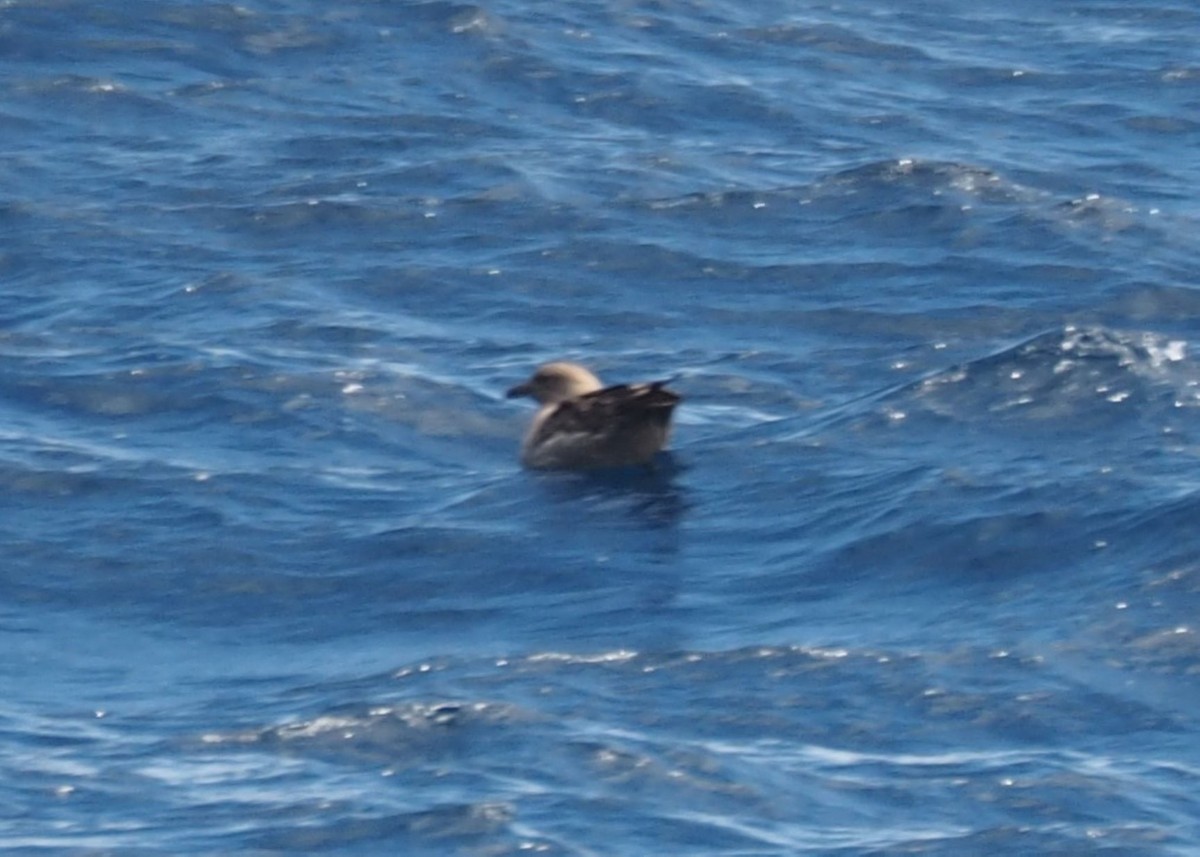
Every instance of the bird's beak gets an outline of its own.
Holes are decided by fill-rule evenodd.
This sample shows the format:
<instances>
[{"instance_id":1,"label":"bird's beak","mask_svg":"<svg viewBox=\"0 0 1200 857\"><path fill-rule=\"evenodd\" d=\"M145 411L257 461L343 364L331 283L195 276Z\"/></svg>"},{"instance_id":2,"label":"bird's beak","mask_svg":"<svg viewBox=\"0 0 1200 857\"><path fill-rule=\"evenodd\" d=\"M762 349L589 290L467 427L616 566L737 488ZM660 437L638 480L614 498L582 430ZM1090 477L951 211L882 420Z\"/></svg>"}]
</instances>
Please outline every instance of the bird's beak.
<instances>
[{"instance_id":1,"label":"bird's beak","mask_svg":"<svg viewBox=\"0 0 1200 857\"><path fill-rule=\"evenodd\" d=\"M515 386L506 391L506 398L514 398L528 396L532 393L529 381Z\"/></svg>"}]
</instances>

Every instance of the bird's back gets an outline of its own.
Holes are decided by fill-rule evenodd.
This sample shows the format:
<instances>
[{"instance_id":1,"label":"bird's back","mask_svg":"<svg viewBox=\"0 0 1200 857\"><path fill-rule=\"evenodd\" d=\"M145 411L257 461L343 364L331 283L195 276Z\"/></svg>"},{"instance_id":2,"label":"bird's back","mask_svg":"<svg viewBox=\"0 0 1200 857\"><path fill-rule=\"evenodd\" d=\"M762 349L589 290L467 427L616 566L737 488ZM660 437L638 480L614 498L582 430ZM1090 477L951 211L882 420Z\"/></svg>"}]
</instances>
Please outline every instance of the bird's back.
<instances>
[{"instance_id":1,"label":"bird's back","mask_svg":"<svg viewBox=\"0 0 1200 857\"><path fill-rule=\"evenodd\" d=\"M665 387L665 381L647 383L615 385L544 407L526 440L523 455L526 464L532 467L553 468L578 468L624 466L646 463L665 446L669 436L671 415L682 397Z\"/></svg>"}]
</instances>

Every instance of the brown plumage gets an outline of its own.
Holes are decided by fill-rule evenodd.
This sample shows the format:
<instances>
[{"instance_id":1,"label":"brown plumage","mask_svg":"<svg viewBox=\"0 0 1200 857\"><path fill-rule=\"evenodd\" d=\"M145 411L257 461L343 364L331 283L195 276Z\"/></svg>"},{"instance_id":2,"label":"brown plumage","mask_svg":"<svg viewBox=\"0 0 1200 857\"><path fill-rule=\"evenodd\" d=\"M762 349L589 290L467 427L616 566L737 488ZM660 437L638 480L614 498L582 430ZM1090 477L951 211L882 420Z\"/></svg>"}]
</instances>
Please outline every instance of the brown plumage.
<instances>
[{"instance_id":1,"label":"brown plumage","mask_svg":"<svg viewBox=\"0 0 1200 857\"><path fill-rule=\"evenodd\" d=\"M666 381L604 387L596 376L582 366L564 361L542 365L528 381L509 390L508 397L530 396L541 404L523 443L520 458L527 467L543 469L581 469L628 466L648 463L665 445L669 437L671 416L682 397L665 388Z\"/></svg>"}]
</instances>

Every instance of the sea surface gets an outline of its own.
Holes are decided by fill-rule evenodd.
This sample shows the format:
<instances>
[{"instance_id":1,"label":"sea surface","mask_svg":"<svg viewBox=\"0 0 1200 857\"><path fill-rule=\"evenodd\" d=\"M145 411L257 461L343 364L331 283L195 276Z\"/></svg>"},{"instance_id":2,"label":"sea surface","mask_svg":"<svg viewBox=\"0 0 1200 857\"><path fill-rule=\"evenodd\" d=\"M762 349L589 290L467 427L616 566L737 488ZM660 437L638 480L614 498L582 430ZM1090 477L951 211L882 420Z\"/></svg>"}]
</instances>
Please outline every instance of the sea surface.
<instances>
[{"instance_id":1,"label":"sea surface","mask_svg":"<svg viewBox=\"0 0 1200 857\"><path fill-rule=\"evenodd\" d=\"M0 15L0 852L69 855L1198 855L1200 850L1200 4L1178 0L811 2L807 0L395 1L4 0ZM610 382L668 378L683 397L670 453L648 468L590 474L523 471L516 452L533 408L503 395L544 360L581 360Z\"/></svg>"}]
</instances>

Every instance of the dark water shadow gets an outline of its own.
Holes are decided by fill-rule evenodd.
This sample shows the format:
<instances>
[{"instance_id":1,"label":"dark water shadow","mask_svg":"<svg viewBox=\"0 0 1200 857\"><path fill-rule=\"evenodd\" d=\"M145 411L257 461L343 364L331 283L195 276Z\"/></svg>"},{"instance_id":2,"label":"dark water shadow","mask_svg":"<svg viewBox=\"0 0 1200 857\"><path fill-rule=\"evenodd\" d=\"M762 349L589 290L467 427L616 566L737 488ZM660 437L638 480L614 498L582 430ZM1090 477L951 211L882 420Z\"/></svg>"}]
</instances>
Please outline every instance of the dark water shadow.
<instances>
[{"instance_id":1,"label":"dark water shadow","mask_svg":"<svg viewBox=\"0 0 1200 857\"><path fill-rule=\"evenodd\" d=\"M680 484L680 478L689 468L670 453L661 453L650 465L589 471L547 471L530 474L537 489L550 506L566 513L584 515L595 525L604 526L611 525L632 526L638 529L663 531L677 529L690 507L685 488Z\"/></svg>"}]
</instances>

